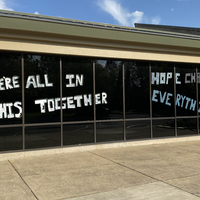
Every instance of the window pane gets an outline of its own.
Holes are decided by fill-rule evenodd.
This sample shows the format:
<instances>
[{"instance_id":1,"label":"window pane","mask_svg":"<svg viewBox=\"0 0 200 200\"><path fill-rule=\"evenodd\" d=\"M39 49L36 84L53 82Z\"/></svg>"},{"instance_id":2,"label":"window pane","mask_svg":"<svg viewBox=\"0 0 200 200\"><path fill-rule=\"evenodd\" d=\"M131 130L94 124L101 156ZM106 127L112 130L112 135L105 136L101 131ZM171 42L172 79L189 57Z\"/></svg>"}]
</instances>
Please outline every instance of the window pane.
<instances>
[{"instance_id":1,"label":"window pane","mask_svg":"<svg viewBox=\"0 0 200 200\"><path fill-rule=\"evenodd\" d=\"M197 134L197 119L188 119L182 118L184 119L177 119L177 134L178 136L187 135L193 135Z\"/></svg>"},{"instance_id":2,"label":"window pane","mask_svg":"<svg viewBox=\"0 0 200 200\"><path fill-rule=\"evenodd\" d=\"M9 127L5 128L0 128L0 151L18 150L22 150L23 146L22 135L22 128L20 127L7 128Z\"/></svg>"},{"instance_id":3,"label":"window pane","mask_svg":"<svg viewBox=\"0 0 200 200\"><path fill-rule=\"evenodd\" d=\"M24 63L25 77L25 123L39 123L52 122L56 122L60 121L60 88L59 65L59 58L51 56L35 55L25 55Z\"/></svg>"},{"instance_id":4,"label":"window pane","mask_svg":"<svg viewBox=\"0 0 200 200\"><path fill-rule=\"evenodd\" d=\"M70 125L64 125L63 129L64 145L72 145L77 144L79 145L87 143L94 143L94 125L92 124L72 124Z\"/></svg>"},{"instance_id":5,"label":"window pane","mask_svg":"<svg viewBox=\"0 0 200 200\"><path fill-rule=\"evenodd\" d=\"M95 81L96 93L96 111L97 119L122 119L123 117L123 96L122 75L122 62L110 60L100 60L96 61L95 75L96 83Z\"/></svg>"},{"instance_id":6,"label":"window pane","mask_svg":"<svg viewBox=\"0 0 200 200\"><path fill-rule=\"evenodd\" d=\"M149 83L149 64L145 62L126 62L125 65L125 83L126 107L125 105L126 111L126 118L143 118L150 117L150 104Z\"/></svg>"},{"instance_id":7,"label":"window pane","mask_svg":"<svg viewBox=\"0 0 200 200\"><path fill-rule=\"evenodd\" d=\"M107 122L103 123L97 123L97 131L96 129L97 137L97 142L103 142L114 141L123 140L124 136L123 135L123 122Z\"/></svg>"},{"instance_id":8,"label":"window pane","mask_svg":"<svg viewBox=\"0 0 200 200\"><path fill-rule=\"evenodd\" d=\"M63 76L63 105L64 103L63 112L63 117L64 121L81 121L92 120L94 119L93 108L93 63L91 59L75 58L63 58L63 72L62 70Z\"/></svg>"},{"instance_id":9,"label":"window pane","mask_svg":"<svg viewBox=\"0 0 200 200\"><path fill-rule=\"evenodd\" d=\"M22 123L22 96L21 65L21 55L17 54L12 54L0 53L0 125L11 124L18 124Z\"/></svg>"},{"instance_id":10,"label":"window pane","mask_svg":"<svg viewBox=\"0 0 200 200\"><path fill-rule=\"evenodd\" d=\"M60 126L55 126L51 125L53 126L45 126L27 127L25 129L25 147L26 149L41 148L50 147L61 146L61 131Z\"/></svg>"},{"instance_id":11,"label":"window pane","mask_svg":"<svg viewBox=\"0 0 200 200\"><path fill-rule=\"evenodd\" d=\"M139 120L135 121L127 121L126 124L126 138L127 140L140 139L145 138L149 138L151 137L150 128L150 122L151 121L147 120L148 121L144 120L141 121Z\"/></svg>"},{"instance_id":12,"label":"window pane","mask_svg":"<svg viewBox=\"0 0 200 200\"><path fill-rule=\"evenodd\" d=\"M166 137L175 136L175 121L171 119L167 119L163 120L154 120L152 121L153 127L153 138L160 137Z\"/></svg>"},{"instance_id":13,"label":"window pane","mask_svg":"<svg viewBox=\"0 0 200 200\"><path fill-rule=\"evenodd\" d=\"M173 64L165 63L153 63L151 69L151 76L152 96L152 116L155 117L170 117L175 115L174 108L174 69Z\"/></svg>"},{"instance_id":14,"label":"window pane","mask_svg":"<svg viewBox=\"0 0 200 200\"><path fill-rule=\"evenodd\" d=\"M186 116L197 115L196 96L196 77L195 79L196 70L193 65L185 64L181 64L177 66L176 71L176 75L178 80L176 84L176 102L177 116Z\"/></svg>"}]
</instances>

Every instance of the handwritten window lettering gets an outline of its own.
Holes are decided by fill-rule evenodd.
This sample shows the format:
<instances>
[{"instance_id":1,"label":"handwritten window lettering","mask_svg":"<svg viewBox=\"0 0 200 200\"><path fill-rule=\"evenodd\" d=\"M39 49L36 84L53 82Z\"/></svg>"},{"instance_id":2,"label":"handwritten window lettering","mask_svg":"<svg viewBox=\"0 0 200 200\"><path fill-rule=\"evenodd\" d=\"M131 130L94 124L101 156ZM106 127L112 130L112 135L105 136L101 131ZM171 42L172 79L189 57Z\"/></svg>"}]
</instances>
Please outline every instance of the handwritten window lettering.
<instances>
[{"instance_id":1,"label":"handwritten window lettering","mask_svg":"<svg viewBox=\"0 0 200 200\"><path fill-rule=\"evenodd\" d=\"M16 88L20 88L19 79L18 81L19 77L17 76L13 76L12 78L8 77L4 77L3 75L3 78L0 78L0 91L3 90L13 89Z\"/></svg>"},{"instance_id":2,"label":"handwritten window lettering","mask_svg":"<svg viewBox=\"0 0 200 200\"><path fill-rule=\"evenodd\" d=\"M179 107L190 110L195 111L197 104L196 100L189 97L185 96L181 94L176 94L176 106ZM154 84L158 85L161 84L168 84L170 80L173 80L172 72L152 72L151 77L151 82L152 86ZM166 92L162 92L158 90L153 90L152 95L152 100L153 102L162 103L168 106L172 106L171 105L170 101L174 94ZM196 73L185 73L184 76L184 82L185 84L194 83L196 82ZM182 84L180 80L180 73L175 73L175 76L176 84ZM197 73L197 80L199 84L200 82L200 73ZM200 109L198 111L200 114ZM200 101L199 104L200 106Z\"/></svg>"},{"instance_id":3,"label":"handwritten window lettering","mask_svg":"<svg viewBox=\"0 0 200 200\"><path fill-rule=\"evenodd\" d=\"M92 94L81 94L79 95L71 96L62 98L62 109L73 109L79 108L83 106L92 106ZM16 101L17 102L0 103L0 119L7 118L21 118L22 114L22 102ZM35 105L39 105L40 107L40 113L53 112L61 109L61 105L60 104L61 100L58 96L57 98L50 98L34 100ZM32 87L34 88L38 88L53 87L53 83L49 80L49 78L48 74L44 74L44 82L41 81L41 75L29 75L26 81L25 88L28 89ZM19 82L19 78L18 76L14 76L12 77L4 77L0 79L0 90L6 90L10 89L19 88L20 86ZM84 80L84 75L82 74L66 74L66 79L68 82L65 87L76 87L83 86ZM101 93L95 94L95 104L107 104L107 93L103 92ZM15 113L13 113L13 108L14 110L15 108ZM18 112L16 112L17 109Z\"/></svg>"},{"instance_id":4,"label":"handwritten window lettering","mask_svg":"<svg viewBox=\"0 0 200 200\"><path fill-rule=\"evenodd\" d=\"M84 106L91 106L92 104L92 95L90 94L86 94L82 95L79 95L67 97L63 97L62 100L62 107L63 111L65 109L73 109ZM38 105L36 104L40 105L40 109L41 113L52 112L61 109L60 104L60 98L53 98L51 99L45 99L35 100L35 104ZM104 93L95 94L96 102L96 104L107 104L107 94L103 92Z\"/></svg>"},{"instance_id":5,"label":"handwritten window lettering","mask_svg":"<svg viewBox=\"0 0 200 200\"><path fill-rule=\"evenodd\" d=\"M35 75L28 76L26 84L26 88L30 88L30 86L33 86L35 88L40 88L49 87L53 87L53 83L49 83L48 76L48 74L44 74L44 83L41 82L41 80L40 75L33 76Z\"/></svg>"}]
</instances>

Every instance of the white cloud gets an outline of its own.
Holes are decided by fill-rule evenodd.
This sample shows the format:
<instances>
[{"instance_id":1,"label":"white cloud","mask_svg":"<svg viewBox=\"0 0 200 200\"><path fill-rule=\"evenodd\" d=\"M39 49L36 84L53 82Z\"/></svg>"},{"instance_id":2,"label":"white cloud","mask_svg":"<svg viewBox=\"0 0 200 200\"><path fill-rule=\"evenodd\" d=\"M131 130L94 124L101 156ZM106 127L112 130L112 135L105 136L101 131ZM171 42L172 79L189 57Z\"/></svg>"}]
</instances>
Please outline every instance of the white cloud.
<instances>
[{"instance_id":1,"label":"white cloud","mask_svg":"<svg viewBox=\"0 0 200 200\"><path fill-rule=\"evenodd\" d=\"M147 22L149 21L147 17L146 18L144 14L142 11L138 11L130 12L126 9L119 3L118 4L117 0L99 0L99 1L97 4L101 9L113 16L114 19L117 20L120 25L127 26L134 26L134 23L138 23ZM160 17L155 16L152 20L152 23L157 24L161 21Z\"/></svg>"},{"instance_id":2,"label":"white cloud","mask_svg":"<svg viewBox=\"0 0 200 200\"><path fill-rule=\"evenodd\" d=\"M5 1L6 0L0 0L0 9L4 10L8 10L13 11L13 9L7 7Z\"/></svg>"},{"instance_id":3,"label":"white cloud","mask_svg":"<svg viewBox=\"0 0 200 200\"><path fill-rule=\"evenodd\" d=\"M38 14L40 13L36 11L34 14Z\"/></svg>"},{"instance_id":4,"label":"white cloud","mask_svg":"<svg viewBox=\"0 0 200 200\"><path fill-rule=\"evenodd\" d=\"M134 23L139 23L143 21L143 19L144 13L140 11L136 11L134 12L130 13L132 14L128 13L127 16L132 18L132 24L134 27Z\"/></svg>"},{"instance_id":5,"label":"white cloud","mask_svg":"<svg viewBox=\"0 0 200 200\"><path fill-rule=\"evenodd\" d=\"M158 16L154 16L156 17L153 17L151 23L154 24L159 24L161 20L162 19Z\"/></svg>"},{"instance_id":6,"label":"white cloud","mask_svg":"<svg viewBox=\"0 0 200 200\"><path fill-rule=\"evenodd\" d=\"M151 21L152 24L159 24L161 20L162 19L158 16L156 16L152 18Z\"/></svg>"},{"instance_id":7,"label":"white cloud","mask_svg":"<svg viewBox=\"0 0 200 200\"><path fill-rule=\"evenodd\" d=\"M174 8L172 8L171 11L174 11Z\"/></svg>"},{"instance_id":8,"label":"white cloud","mask_svg":"<svg viewBox=\"0 0 200 200\"><path fill-rule=\"evenodd\" d=\"M98 3L99 6L105 11L112 15L114 18L115 19L122 25L127 26L129 25L127 18L127 11L122 7L120 3L116 3L118 2L114 0L103 0L103 2L102 3Z\"/></svg>"}]
</instances>

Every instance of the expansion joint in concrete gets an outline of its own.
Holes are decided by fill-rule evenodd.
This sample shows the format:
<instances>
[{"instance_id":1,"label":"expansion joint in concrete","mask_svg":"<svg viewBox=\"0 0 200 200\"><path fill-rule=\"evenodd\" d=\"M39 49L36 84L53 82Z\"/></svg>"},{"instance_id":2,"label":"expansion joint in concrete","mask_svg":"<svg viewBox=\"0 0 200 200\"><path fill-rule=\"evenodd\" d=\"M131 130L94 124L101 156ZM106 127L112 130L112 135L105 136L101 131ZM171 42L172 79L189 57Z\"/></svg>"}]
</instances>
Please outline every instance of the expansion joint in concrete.
<instances>
[{"instance_id":1,"label":"expansion joint in concrete","mask_svg":"<svg viewBox=\"0 0 200 200\"><path fill-rule=\"evenodd\" d=\"M40 200L39 199L35 194L28 184L27 184L23 178L14 166L9 159L8 161L12 167L19 176L24 183L29 189L33 195L36 199L36 200Z\"/></svg>"}]
</instances>

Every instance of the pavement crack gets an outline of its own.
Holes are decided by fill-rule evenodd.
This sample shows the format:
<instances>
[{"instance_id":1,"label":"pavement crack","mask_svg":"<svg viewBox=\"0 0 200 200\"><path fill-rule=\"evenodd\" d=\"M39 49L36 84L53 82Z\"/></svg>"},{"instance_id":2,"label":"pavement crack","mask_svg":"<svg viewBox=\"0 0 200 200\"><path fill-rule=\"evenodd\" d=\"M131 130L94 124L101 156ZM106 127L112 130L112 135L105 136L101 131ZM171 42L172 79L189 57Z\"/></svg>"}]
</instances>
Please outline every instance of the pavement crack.
<instances>
[{"instance_id":1,"label":"pavement crack","mask_svg":"<svg viewBox=\"0 0 200 200\"><path fill-rule=\"evenodd\" d=\"M39 200L39 199L35 194L30 187L25 181L21 175L14 166L9 159L8 161L13 168L19 176L24 183L29 189L33 195L37 200Z\"/></svg>"},{"instance_id":2,"label":"pavement crack","mask_svg":"<svg viewBox=\"0 0 200 200\"><path fill-rule=\"evenodd\" d=\"M162 182L170 186L183 191L193 195L199 198L199 197L198 195L183 189L179 187L173 185L167 182L166 182L163 180L158 179L154 177L148 175L144 173L132 168L127 166L115 161L100 155L90 151L90 153L97 156L107 160L118 165L133 171L141 174L152 179L153 179L158 182Z\"/></svg>"},{"instance_id":3,"label":"pavement crack","mask_svg":"<svg viewBox=\"0 0 200 200\"><path fill-rule=\"evenodd\" d=\"M89 152L95 155L105 159L109 161L111 161L111 162L123 167L128 169L132 171L134 171L148 177L155 180L155 181L159 181L159 182L162 180L157 179L146 174L141 172L129 167L118 162L112 160L108 158L102 156L93 152Z\"/></svg>"}]
</instances>

